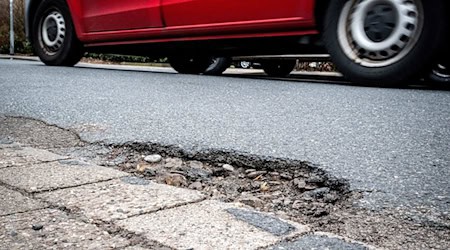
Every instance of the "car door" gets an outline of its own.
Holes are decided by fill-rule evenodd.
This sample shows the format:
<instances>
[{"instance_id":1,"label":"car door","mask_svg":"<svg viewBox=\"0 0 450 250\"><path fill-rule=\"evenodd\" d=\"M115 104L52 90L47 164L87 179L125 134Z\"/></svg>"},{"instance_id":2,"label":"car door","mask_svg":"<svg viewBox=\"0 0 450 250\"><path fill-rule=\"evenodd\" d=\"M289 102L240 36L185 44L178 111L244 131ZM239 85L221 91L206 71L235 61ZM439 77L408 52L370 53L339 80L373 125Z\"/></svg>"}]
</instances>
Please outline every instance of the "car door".
<instances>
[{"instance_id":1,"label":"car door","mask_svg":"<svg viewBox=\"0 0 450 250\"><path fill-rule=\"evenodd\" d=\"M138 29L157 27L161 27L162 25L160 7L160 0L79 0L78 4L82 14L82 18L83 28L86 33L106 31L114 31Z\"/></svg>"},{"instance_id":2,"label":"car door","mask_svg":"<svg viewBox=\"0 0 450 250\"><path fill-rule=\"evenodd\" d=\"M222 24L227 25L253 23L281 22L284 20L292 20L301 19L306 12L305 9L311 8L312 0L284 0L280 1L272 0L162 0L162 7L165 24L169 27L173 26L200 25Z\"/></svg>"}]
</instances>

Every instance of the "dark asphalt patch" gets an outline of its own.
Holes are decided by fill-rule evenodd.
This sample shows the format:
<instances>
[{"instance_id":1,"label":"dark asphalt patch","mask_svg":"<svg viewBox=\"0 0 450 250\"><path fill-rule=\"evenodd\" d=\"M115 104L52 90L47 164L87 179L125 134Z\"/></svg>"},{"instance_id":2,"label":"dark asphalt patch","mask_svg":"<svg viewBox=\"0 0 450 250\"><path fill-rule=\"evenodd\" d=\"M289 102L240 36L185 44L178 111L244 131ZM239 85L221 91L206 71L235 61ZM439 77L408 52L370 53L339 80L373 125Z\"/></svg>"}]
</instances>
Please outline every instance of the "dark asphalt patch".
<instances>
[{"instance_id":1,"label":"dark asphalt patch","mask_svg":"<svg viewBox=\"0 0 450 250\"><path fill-rule=\"evenodd\" d=\"M333 238L326 236L312 235L308 235L300 238L294 241L290 242L283 242L270 248L270 250L307 250L316 249L339 250L364 250L369 249L362 245L354 243L349 243L337 238Z\"/></svg>"},{"instance_id":2,"label":"dark asphalt patch","mask_svg":"<svg viewBox=\"0 0 450 250\"><path fill-rule=\"evenodd\" d=\"M295 230L295 227L290 224L283 221L277 218L263 214L251 211L240 209L231 208L225 210L234 216L238 219L261 229L274 235L279 236L287 235Z\"/></svg>"}]
</instances>

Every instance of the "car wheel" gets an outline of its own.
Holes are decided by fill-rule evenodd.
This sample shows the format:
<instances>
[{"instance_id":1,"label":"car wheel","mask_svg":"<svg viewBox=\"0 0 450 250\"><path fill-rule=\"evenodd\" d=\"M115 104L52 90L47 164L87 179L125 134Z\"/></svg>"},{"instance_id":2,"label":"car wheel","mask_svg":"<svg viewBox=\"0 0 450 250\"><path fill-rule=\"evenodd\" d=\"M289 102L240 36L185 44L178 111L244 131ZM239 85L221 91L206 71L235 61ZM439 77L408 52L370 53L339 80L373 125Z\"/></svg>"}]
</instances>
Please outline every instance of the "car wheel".
<instances>
[{"instance_id":1,"label":"car wheel","mask_svg":"<svg viewBox=\"0 0 450 250\"><path fill-rule=\"evenodd\" d=\"M396 84L419 78L431 70L430 66L435 59L438 50L443 43L446 26L447 26L444 9L443 0L336 0L330 2L325 21L324 34L324 40L331 57L338 69L351 81L368 85L387 86Z\"/></svg>"},{"instance_id":2,"label":"car wheel","mask_svg":"<svg viewBox=\"0 0 450 250\"><path fill-rule=\"evenodd\" d=\"M263 61L261 62L261 66L264 71L268 76L277 77L284 77L289 75L295 67L296 65L296 60L266 60L268 61Z\"/></svg>"},{"instance_id":3,"label":"car wheel","mask_svg":"<svg viewBox=\"0 0 450 250\"><path fill-rule=\"evenodd\" d=\"M244 69L248 69L252 67L252 63L248 61L240 61L239 63L239 67Z\"/></svg>"},{"instance_id":4,"label":"car wheel","mask_svg":"<svg viewBox=\"0 0 450 250\"><path fill-rule=\"evenodd\" d=\"M450 64L440 64L440 63L436 65L432 71L429 77L432 81L439 83L450 83Z\"/></svg>"},{"instance_id":5,"label":"car wheel","mask_svg":"<svg viewBox=\"0 0 450 250\"><path fill-rule=\"evenodd\" d=\"M210 63L211 63L205 71L204 74L207 75L221 75L225 70L229 68L231 64L231 60L230 58L222 57L214 57L210 59Z\"/></svg>"},{"instance_id":6,"label":"car wheel","mask_svg":"<svg viewBox=\"0 0 450 250\"><path fill-rule=\"evenodd\" d=\"M191 57L183 56L178 56L176 57L169 57L169 62L172 68L174 68L178 73L185 74L199 74L204 73L211 63L211 61L210 57L196 56Z\"/></svg>"},{"instance_id":7,"label":"car wheel","mask_svg":"<svg viewBox=\"0 0 450 250\"><path fill-rule=\"evenodd\" d=\"M79 62L83 55L83 46L76 36L75 30L69 10L64 0L44 0L38 7L34 18L32 34L32 42L35 52L46 65L57 66L72 66Z\"/></svg>"}]
</instances>

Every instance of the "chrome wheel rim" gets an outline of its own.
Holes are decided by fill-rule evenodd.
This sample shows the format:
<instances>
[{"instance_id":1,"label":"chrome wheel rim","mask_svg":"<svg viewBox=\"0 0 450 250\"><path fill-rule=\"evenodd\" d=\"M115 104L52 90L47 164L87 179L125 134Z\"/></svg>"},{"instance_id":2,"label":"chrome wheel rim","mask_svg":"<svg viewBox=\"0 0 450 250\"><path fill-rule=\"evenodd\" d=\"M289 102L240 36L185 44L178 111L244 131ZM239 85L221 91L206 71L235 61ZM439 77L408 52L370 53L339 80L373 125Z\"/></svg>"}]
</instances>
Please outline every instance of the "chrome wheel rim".
<instances>
[{"instance_id":1,"label":"chrome wheel rim","mask_svg":"<svg viewBox=\"0 0 450 250\"><path fill-rule=\"evenodd\" d=\"M250 67L251 63L247 61L241 61L240 64L241 68L242 68L246 69Z\"/></svg>"},{"instance_id":2,"label":"chrome wheel rim","mask_svg":"<svg viewBox=\"0 0 450 250\"><path fill-rule=\"evenodd\" d=\"M349 0L345 5L340 16L338 23L338 41L346 56L356 63L366 67L382 67L394 64L402 59L410 53L417 43L423 29L423 8L420 0Z\"/></svg>"},{"instance_id":3,"label":"chrome wheel rim","mask_svg":"<svg viewBox=\"0 0 450 250\"><path fill-rule=\"evenodd\" d=\"M66 26L64 18L61 13L57 11L53 11L44 18L42 20L40 26L40 41L41 45L49 55L54 54L59 51L63 44L65 38Z\"/></svg>"}]
</instances>

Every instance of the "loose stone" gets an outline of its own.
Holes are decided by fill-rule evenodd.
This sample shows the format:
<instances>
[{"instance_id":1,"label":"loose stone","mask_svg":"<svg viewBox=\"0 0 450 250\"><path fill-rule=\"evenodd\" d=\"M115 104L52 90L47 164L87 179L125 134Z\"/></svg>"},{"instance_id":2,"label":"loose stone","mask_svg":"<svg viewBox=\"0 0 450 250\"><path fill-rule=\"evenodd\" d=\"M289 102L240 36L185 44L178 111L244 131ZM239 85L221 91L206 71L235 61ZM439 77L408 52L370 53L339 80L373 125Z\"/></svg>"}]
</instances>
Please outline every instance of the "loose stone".
<instances>
[{"instance_id":1,"label":"loose stone","mask_svg":"<svg viewBox=\"0 0 450 250\"><path fill-rule=\"evenodd\" d=\"M169 158L165 159L164 167L165 166L167 168L171 168L173 169L182 167L183 163L183 161L179 158Z\"/></svg>"},{"instance_id":2,"label":"loose stone","mask_svg":"<svg viewBox=\"0 0 450 250\"><path fill-rule=\"evenodd\" d=\"M269 174L273 180L279 180L280 178L280 173L276 172L270 172Z\"/></svg>"},{"instance_id":3,"label":"loose stone","mask_svg":"<svg viewBox=\"0 0 450 250\"><path fill-rule=\"evenodd\" d=\"M309 177L306 181L307 183L314 184L320 184L324 182L324 179L322 177L318 176L313 176Z\"/></svg>"},{"instance_id":4,"label":"loose stone","mask_svg":"<svg viewBox=\"0 0 450 250\"><path fill-rule=\"evenodd\" d=\"M235 171L234 167L232 165L228 164L224 164L222 167L223 169L231 172Z\"/></svg>"},{"instance_id":5,"label":"loose stone","mask_svg":"<svg viewBox=\"0 0 450 250\"><path fill-rule=\"evenodd\" d=\"M202 162L198 161L192 161L188 162L188 164L191 168L202 169L204 166Z\"/></svg>"},{"instance_id":6,"label":"loose stone","mask_svg":"<svg viewBox=\"0 0 450 250\"><path fill-rule=\"evenodd\" d=\"M296 179L293 180L294 185L299 189L302 190L304 190L306 186L306 184L305 180L296 178Z\"/></svg>"},{"instance_id":7,"label":"loose stone","mask_svg":"<svg viewBox=\"0 0 450 250\"><path fill-rule=\"evenodd\" d=\"M263 192L266 192L270 190L270 187L267 182L263 182L260 186L260 190Z\"/></svg>"},{"instance_id":8,"label":"loose stone","mask_svg":"<svg viewBox=\"0 0 450 250\"><path fill-rule=\"evenodd\" d=\"M256 169L246 169L245 172L247 174L254 172L256 172Z\"/></svg>"},{"instance_id":9,"label":"loose stone","mask_svg":"<svg viewBox=\"0 0 450 250\"><path fill-rule=\"evenodd\" d=\"M281 176L280 177L283 179L288 180L292 180L292 175L291 175L287 173L283 173L279 175Z\"/></svg>"},{"instance_id":10,"label":"loose stone","mask_svg":"<svg viewBox=\"0 0 450 250\"><path fill-rule=\"evenodd\" d=\"M202 190L203 187L201 182L192 182L194 183L190 184L188 188L196 190Z\"/></svg>"},{"instance_id":11,"label":"loose stone","mask_svg":"<svg viewBox=\"0 0 450 250\"><path fill-rule=\"evenodd\" d=\"M149 155L144 157L144 159L146 162L153 163L157 163L161 161L162 160L162 156L158 154L152 154L154 155Z\"/></svg>"},{"instance_id":12,"label":"loose stone","mask_svg":"<svg viewBox=\"0 0 450 250\"><path fill-rule=\"evenodd\" d=\"M267 174L267 171L257 171L249 173L247 175L248 178L253 178L251 179L258 177L258 176Z\"/></svg>"},{"instance_id":13,"label":"loose stone","mask_svg":"<svg viewBox=\"0 0 450 250\"><path fill-rule=\"evenodd\" d=\"M329 193L324 196L324 202L330 203L334 203L335 202L339 199L339 197L336 193L332 192Z\"/></svg>"},{"instance_id":14,"label":"loose stone","mask_svg":"<svg viewBox=\"0 0 450 250\"><path fill-rule=\"evenodd\" d=\"M165 183L168 185L179 187L185 186L187 185L187 181L185 176L178 174L168 174L164 179Z\"/></svg>"},{"instance_id":15,"label":"loose stone","mask_svg":"<svg viewBox=\"0 0 450 250\"><path fill-rule=\"evenodd\" d=\"M199 178L204 179L209 179L213 173L213 172L208 169L194 168L186 168L188 169L184 169L184 175L191 179L195 179Z\"/></svg>"},{"instance_id":16,"label":"loose stone","mask_svg":"<svg viewBox=\"0 0 450 250\"><path fill-rule=\"evenodd\" d=\"M139 163L138 165L137 163L136 170L140 173L142 173L146 171L146 170L149 166L148 164L144 163Z\"/></svg>"}]
</instances>

